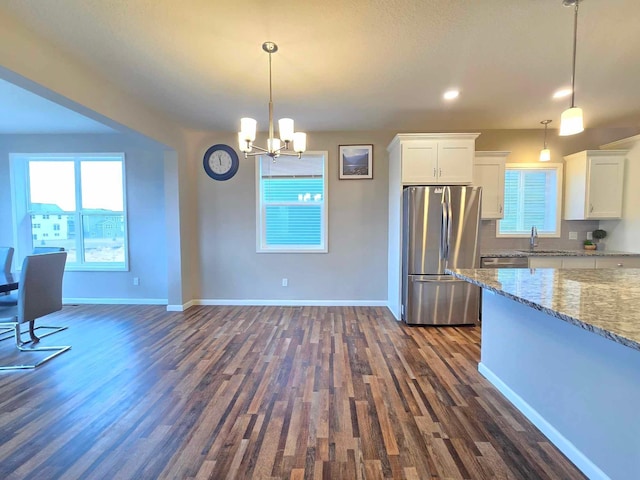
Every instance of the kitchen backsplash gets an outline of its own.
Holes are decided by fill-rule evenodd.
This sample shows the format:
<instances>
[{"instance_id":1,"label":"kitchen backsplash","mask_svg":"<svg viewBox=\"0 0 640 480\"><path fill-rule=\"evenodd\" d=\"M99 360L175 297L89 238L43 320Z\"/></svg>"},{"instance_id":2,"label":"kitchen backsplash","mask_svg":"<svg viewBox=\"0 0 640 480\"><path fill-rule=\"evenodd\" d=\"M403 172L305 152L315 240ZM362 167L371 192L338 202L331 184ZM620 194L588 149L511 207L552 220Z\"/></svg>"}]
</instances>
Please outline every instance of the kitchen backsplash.
<instances>
[{"instance_id":1,"label":"kitchen backsplash","mask_svg":"<svg viewBox=\"0 0 640 480\"><path fill-rule=\"evenodd\" d=\"M538 249L561 249L574 250L583 248L583 243L586 238L586 234L598 228L600 221L585 221L581 220L565 221L561 221L561 238L538 238ZM480 242L481 252L492 250L515 249L525 249L529 248L529 238L496 238L496 224L497 220L481 220ZM569 232L577 232L577 240L569 240Z\"/></svg>"}]
</instances>

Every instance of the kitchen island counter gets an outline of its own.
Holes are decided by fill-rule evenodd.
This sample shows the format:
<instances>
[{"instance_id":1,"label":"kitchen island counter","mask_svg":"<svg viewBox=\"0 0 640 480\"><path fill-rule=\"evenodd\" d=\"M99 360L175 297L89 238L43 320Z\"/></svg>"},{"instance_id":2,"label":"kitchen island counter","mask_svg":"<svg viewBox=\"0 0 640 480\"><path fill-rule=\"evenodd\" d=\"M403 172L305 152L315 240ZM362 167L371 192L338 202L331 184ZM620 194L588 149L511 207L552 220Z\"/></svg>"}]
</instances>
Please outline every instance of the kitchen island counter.
<instances>
[{"instance_id":1,"label":"kitchen island counter","mask_svg":"<svg viewBox=\"0 0 640 480\"><path fill-rule=\"evenodd\" d=\"M451 271L452 275L565 321L632 348L640 350L640 269L548 269L544 268L536 269L522 268L520 269L464 269Z\"/></svg>"},{"instance_id":2,"label":"kitchen island counter","mask_svg":"<svg viewBox=\"0 0 640 480\"><path fill-rule=\"evenodd\" d=\"M521 269L476 269L452 270L451 275L482 287L481 361L477 369L563 452L589 479L621 479L636 478L640 468L640 416L637 409L640 404L640 269Z\"/></svg>"}]
</instances>

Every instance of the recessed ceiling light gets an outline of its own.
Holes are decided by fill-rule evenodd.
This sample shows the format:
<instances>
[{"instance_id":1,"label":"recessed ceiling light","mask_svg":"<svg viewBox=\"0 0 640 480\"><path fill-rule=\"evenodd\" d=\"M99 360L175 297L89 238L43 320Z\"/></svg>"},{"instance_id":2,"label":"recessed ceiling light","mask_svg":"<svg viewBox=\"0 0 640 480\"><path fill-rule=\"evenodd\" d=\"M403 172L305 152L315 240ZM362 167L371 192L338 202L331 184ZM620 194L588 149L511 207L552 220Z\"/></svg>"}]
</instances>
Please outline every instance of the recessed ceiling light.
<instances>
[{"instance_id":1,"label":"recessed ceiling light","mask_svg":"<svg viewBox=\"0 0 640 480\"><path fill-rule=\"evenodd\" d=\"M556 99L563 98L568 96L571 95L572 91L570 88L566 88L557 91L553 94L553 98Z\"/></svg>"},{"instance_id":2,"label":"recessed ceiling light","mask_svg":"<svg viewBox=\"0 0 640 480\"><path fill-rule=\"evenodd\" d=\"M459 90L448 90L443 94L443 98L446 100L451 100L457 98L459 95Z\"/></svg>"}]
</instances>

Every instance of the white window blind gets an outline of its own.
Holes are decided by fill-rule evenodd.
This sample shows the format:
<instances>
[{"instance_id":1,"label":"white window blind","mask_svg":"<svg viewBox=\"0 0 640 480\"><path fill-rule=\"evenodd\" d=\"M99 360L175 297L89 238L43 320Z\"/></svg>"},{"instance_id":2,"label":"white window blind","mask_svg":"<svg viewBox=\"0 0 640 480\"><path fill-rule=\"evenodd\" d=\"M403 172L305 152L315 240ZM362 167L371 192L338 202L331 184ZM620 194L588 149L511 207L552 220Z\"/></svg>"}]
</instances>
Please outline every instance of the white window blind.
<instances>
[{"instance_id":1,"label":"white window blind","mask_svg":"<svg viewBox=\"0 0 640 480\"><path fill-rule=\"evenodd\" d=\"M304 154L301 159L294 157L279 157L274 161L268 156L259 157L257 167L257 222L258 252L327 252L327 197L326 174L327 156L326 152L310 152Z\"/></svg>"},{"instance_id":2,"label":"white window blind","mask_svg":"<svg viewBox=\"0 0 640 480\"><path fill-rule=\"evenodd\" d=\"M497 236L530 236L531 226L536 226L539 236L560 237L560 218L561 200L562 164L548 164L544 166L537 164L507 164L505 174L504 211L504 217L497 222Z\"/></svg>"}]
</instances>

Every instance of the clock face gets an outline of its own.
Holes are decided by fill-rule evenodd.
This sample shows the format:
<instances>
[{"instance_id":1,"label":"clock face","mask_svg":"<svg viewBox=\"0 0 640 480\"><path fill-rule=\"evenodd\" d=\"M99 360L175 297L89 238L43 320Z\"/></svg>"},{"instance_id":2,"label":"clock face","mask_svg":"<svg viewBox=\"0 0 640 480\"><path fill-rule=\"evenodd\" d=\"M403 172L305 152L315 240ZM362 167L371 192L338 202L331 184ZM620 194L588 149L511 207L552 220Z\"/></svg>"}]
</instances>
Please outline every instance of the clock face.
<instances>
[{"instance_id":1,"label":"clock face","mask_svg":"<svg viewBox=\"0 0 640 480\"><path fill-rule=\"evenodd\" d=\"M221 181L230 179L237 173L239 166L239 162L238 155L232 147L222 144L218 144L209 148L204 155L203 162L203 166L206 173L213 179Z\"/></svg>"},{"instance_id":2,"label":"clock face","mask_svg":"<svg viewBox=\"0 0 640 480\"><path fill-rule=\"evenodd\" d=\"M217 174L221 175L227 173L232 167L232 161L231 157L228 152L222 150L218 150L213 153L209 156L209 166L211 170Z\"/></svg>"}]
</instances>

